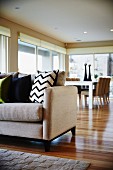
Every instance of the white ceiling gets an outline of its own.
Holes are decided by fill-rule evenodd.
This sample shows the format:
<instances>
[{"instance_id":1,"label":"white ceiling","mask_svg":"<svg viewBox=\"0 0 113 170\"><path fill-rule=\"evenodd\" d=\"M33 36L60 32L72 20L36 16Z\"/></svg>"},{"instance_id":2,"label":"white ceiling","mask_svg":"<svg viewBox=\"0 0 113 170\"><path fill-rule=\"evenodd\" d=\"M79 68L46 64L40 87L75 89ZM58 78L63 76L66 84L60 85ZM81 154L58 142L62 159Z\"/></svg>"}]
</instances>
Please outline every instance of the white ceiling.
<instances>
[{"instance_id":1,"label":"white ceiling","mask_svg":"<svg viewBox=\"0 0 113 170\"><path fill-rule=\"evenodd\" d=\"M60 41L66 43L73 43L78 41L83 42L106 41L113 40L113 32L110 31L110 29L113 29L113 0L0 0L0 8L1 16L19 24L25 26L41 33L47 35ZM88 34L84 34L84 31L88 32L86 33ZM15 9L15 8L19 8L20 9Z\"/></svg>"}]
</instances>

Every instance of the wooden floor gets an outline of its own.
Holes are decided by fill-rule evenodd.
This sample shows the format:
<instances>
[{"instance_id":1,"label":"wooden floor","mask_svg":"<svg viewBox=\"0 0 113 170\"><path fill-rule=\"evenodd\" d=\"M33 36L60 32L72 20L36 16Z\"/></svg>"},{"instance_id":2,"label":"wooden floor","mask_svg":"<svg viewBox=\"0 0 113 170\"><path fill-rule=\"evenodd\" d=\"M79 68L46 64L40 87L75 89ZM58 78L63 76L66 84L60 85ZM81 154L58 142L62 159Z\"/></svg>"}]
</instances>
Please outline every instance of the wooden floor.
<instances>
[{"instance_id":1,"label":"wooden floor","mask_svg":"<svg viewBox=\"0 0 113 170\"><path fill-rule=\"evenodd\" d=\"M2 139L0 146L0 148L5 148L14 150L23 151L34 153L39 153L45 155L57 156L59 157L70 158L78 160L85 160L90 162L91 164L88 170L113 170L113 100L111 100L109 104L103 107L103 109L98 109L96 108L92 110L90 110L86 107L82 108L82 107L78 109L77 123L76 132L76 136L74 137L73 138L70 132L57 139L52 142L51 147L51 152L44 152L44 147L42 143L36 142L25 141L21 139L16 139L8 138Z\"/></svg>"}]
</instances>

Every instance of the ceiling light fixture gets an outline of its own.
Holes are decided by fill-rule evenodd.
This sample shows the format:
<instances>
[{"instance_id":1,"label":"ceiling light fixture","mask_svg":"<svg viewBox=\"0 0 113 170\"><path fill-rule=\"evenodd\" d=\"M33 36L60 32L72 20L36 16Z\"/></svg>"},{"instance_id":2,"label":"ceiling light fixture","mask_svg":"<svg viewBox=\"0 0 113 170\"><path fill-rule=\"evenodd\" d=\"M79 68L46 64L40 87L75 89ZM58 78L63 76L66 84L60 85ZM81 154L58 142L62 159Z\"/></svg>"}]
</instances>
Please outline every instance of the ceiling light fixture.
<instances>
[{"instance_id":1,"label":"ceiling light fixture","mask_svg":"<svg viewBox=\"0 0 113 170\"><path fill-rule=\"evenodd\" d=\"M82 40L77 39L76 41L78 41L78 42Z\"/></svg>"},{"instance_id":2,"label":"ceiling light fixture","mask_svg":"<svg viewBox=\"0 0 113 170\"><path fill-rule=\"evenodd\" d=\"M58 27L54 27L55 30L58 30Z\"/></svg>"},{"instance_id":3,"label":"ceiling light fixture","mask_svg":"<svg viewBox=\"0 0 113 170\"><path fill-rule=\"evenodd\" d=\"M113 32L113 29L109 30L112 32Z\"/></svg>"},{"instance_id":4,"label":"ceiling light fixture","mask_svg":"<svg viewBox=\"0 0 113 170\"><path fill-rule=\"evenodd\" d=\"M20 9L20 7L16 6L15 8L16 10Z\"/></svg>"},{"instance_id":5,"label":"ceiling light fixture","mask_svg":"<svg viewBox=\"0 0 113 170\"><path fill-rule=\"evenodd\" d=\"M86 30L85 32L84 30L84 34L87 34Z\"/></svg>"}]
</instances>

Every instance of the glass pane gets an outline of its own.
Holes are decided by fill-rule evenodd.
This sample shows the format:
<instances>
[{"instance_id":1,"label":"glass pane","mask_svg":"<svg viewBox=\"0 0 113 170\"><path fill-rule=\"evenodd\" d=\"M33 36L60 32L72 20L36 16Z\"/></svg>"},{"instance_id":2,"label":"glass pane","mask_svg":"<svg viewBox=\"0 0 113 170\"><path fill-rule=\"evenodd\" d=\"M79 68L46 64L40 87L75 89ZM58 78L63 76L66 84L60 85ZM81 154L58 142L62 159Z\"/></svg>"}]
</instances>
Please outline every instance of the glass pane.
<instances>
[{"instance_id":1,"label":"glass pane","mask_svg":"<svg viewBox=\"0 0 113 170\"><path fill-rule=\"evenodd\" d=\"M59 70L63 71L62 70L64 71L65 69L65 54L61 54L60 52L59 63Z\"/></svg>"},{"instance_id":2,"label":"glass pane","mask_svg":"<svg viewBox=\"0 0 113 170\"><path fill-rule=\"evenodd\" d=\"M0 36L0 73L3 73L8 72L8 37L1 35Z\"/></svg>"},{"instance_id":3,"label":"glass pane","mask_svg":"<svg viewBox=\"0 0 113 170\"><path fill-rule=\"evenodd\" d=\"M44 48L38 47L38 70L45 71L45 70L48 71L52 70L52 56L50 55L50 51L49 50Z\"/></svg>"},{"instance_id":4,"label":"glass pane","mask_svg":"<svg viewBox=\"0 0 113 170\"><path fill-rule=\"evenodd\" d=\"M108 65L107 74L108 76L112 76L113 78L113 53L111 53L110 55L109 53L108 60Z\"/></svg>"},{"instance_id":5,"label":"glass pane","mask_svg":"<svg viewBox=\"0 0 113 170\"><path fill-rule=\"evenodd\" d=\"M94 61L94 76L98 77L96 76L100 77L98 76L107 76L109 74L108 71L109 73L108 68L109 70L108 62L109 58L109 54L95 54Z\"/></svg>"},{"instance_id":6,"label":"glass pane","mask_svg":"<svg viewBox=\"0 0 113 170\"><path fill-rule=\"evenodd\" d=\"M70 55L69 60L69 76L72 77L77 77L81 79L79 80L83 80L84 78L84 64L87 64L87 76L89 72L88 68L89 69L88 65L91 65L91 74L93 78L93 55Z\"/></svg>"},{"instance_id":7,"label":"glass pane","mask_svg":"<svg viewBox=\"0 0 113 170\"><path fill-rule=\"evenodd\" d=\"M59 54L56 52L52 52L52 56L53 64L53 70L55 70L59 69Z\"/></svg>"},{"instance_id":8,"label":"glass pane","mask_svg":"<svg viewBox=\"0 0 113 170\"><path fill-rule=\"evenodd\" d=\"M36 51L35 53L36 49L36 47L37 46L33 45L23 42L22 43L19 39L18 41L18 50L19 48L18 53L18 68L19 72L29 74L35 73L36 71Z\"/></svg>"}]
</instances>

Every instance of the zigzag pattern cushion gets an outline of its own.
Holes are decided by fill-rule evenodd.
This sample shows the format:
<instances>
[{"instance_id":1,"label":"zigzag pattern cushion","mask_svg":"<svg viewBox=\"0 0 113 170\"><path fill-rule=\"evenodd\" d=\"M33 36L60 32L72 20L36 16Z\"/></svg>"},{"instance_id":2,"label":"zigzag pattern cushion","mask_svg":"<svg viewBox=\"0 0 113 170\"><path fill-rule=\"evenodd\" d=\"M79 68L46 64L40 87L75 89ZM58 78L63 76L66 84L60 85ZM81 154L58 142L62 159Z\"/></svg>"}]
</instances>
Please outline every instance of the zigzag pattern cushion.
<instances>
[{"instance_id":1,"label":"zigzag pattern cushion","mask_svg":"<svg viewBox=\"0 0 113 170\"><path fill-rule=\"evenodd\" d=\"M32 85L32 89L30 93L30 97L29 97L32 102L34 102L43 103L44 99L44 90L48 87L54 86L53 85L56 77L56 73L54 72L50 72L46 73L39 73L39 74L37 73L35 77L34 84Z\"/></svg>"},{"instance_id":2,"label":"zigzag pattern cushion","mask_svg":"<svg viewBox=\"0 0 113 170\"><path fill-rule=\"evenodd\" d=\"M56 76L53 86L56 86L57 81L58 77L59 70L53 70L53 71L56 75ZM38 75L40 73L48 73L49 72L50 73L52 71L41 71L37 70Z\"/></svg>"}]
</instances>

